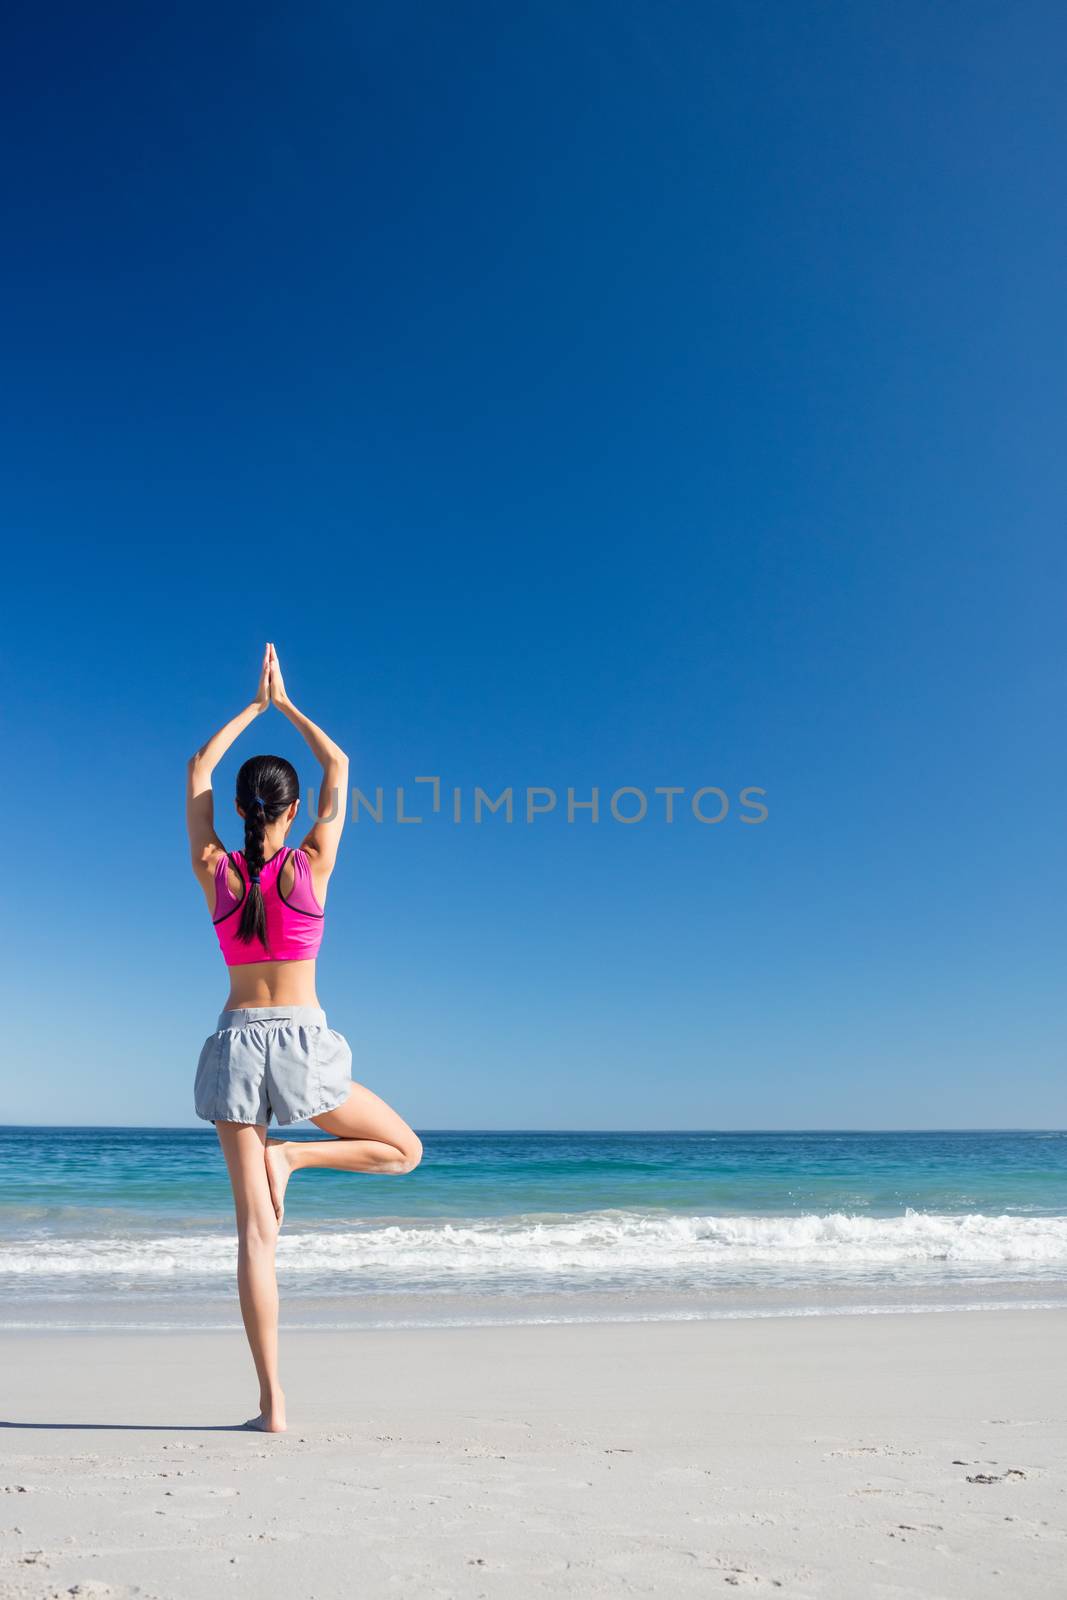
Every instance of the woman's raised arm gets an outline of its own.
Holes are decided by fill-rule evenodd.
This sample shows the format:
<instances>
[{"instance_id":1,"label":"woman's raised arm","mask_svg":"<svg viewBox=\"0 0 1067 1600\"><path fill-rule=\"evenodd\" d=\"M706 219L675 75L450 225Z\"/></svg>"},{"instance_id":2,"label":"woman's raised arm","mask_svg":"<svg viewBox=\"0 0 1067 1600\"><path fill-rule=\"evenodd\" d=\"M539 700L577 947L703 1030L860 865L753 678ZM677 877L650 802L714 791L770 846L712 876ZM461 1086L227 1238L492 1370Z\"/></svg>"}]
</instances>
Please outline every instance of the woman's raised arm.
<instances>
[{"instance_id":1,"label":"woman's raised arm","mask_svg":"<svg viewBox=\"0 0 1067 1600\"><path fill-rule=\"evenodd\" d=\"M186 816L193 870L200 878L211 875L217 855L225 849L214 829L212 779L213 770L238 737L270 704L270 668L272 647L268 644L265 649L258 688L254 700L221 728L190 758L187 765Z\"/></svg>"},{"instance_id":2,"label":"woman's raised arm","mask_svg":"<svg viewBox=\"0 0 1067 1600\"><path fill-rule=\"evenodd\" d=\"M300 732L323 769L317 820L300 846L312 857L315 867L321 876L327 876L334 866L347 811L349 762L346 754L325 732L295 707L287 695L276 651L272 645L268 646L270 698L272 702Z\"/></svg>"}]
</instances>

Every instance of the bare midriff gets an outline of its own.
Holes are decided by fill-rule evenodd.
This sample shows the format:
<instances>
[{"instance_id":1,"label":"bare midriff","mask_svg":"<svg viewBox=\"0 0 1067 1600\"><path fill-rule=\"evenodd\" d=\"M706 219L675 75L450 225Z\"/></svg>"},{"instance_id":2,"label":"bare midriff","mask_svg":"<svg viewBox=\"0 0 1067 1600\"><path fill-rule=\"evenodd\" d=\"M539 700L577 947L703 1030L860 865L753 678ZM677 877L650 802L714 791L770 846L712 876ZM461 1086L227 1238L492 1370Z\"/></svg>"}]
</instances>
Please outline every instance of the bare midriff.
<instances>
[{"instance_id":1,"label":"bare midriff","mask_svg":"<svg viewBox=\"0 0 1067 1600\"><path fill-rule=\"evenodd\" d=\"M319 1006L315 983L315 959L291 961L268 961L244 964L229 968L230 978L230 994L225 1009L232 1010L275 1005L283 1006L296 1005Z\"/></svg>"}]
</instances>

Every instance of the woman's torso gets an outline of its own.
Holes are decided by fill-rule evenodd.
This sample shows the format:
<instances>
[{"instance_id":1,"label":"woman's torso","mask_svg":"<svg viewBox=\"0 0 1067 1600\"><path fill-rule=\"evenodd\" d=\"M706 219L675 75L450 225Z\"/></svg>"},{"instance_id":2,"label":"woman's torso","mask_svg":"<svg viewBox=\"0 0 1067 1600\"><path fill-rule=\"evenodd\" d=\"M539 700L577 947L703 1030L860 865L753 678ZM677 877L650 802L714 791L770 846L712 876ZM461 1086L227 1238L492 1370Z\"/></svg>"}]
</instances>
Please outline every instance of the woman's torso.
<instances>
[{"instance_id":1,"label":"woman's torso","mask_svg":"<svg viewBox=\"0 0 1067 1600\"><path fill-rule=\"evenodd\" d=\"M268 961L244 964L230 969L230 993L223 1010L234 1010L272 1005L297 1005L320 1006L316 991L316 960L310 959L297 961Z\"/></svg>"},{"instance_id":2,"label":"woman's torso","mask_svg":"<svg viewBox=\"0 0 1067 1600\"><path fill-rule=\"evenodd\" d=\"M265 947L256 942L246 945L236 939L243 903L249 888L248 868L240 851L218 858L211 916L229 969L230 989L225 1009L233 1010L266 1005L319 1005L316 990L316 956L322 933L327 879L319 881L306 853L284 847L261 868L260 888L264 899L269 941L263 959L248 959ZM282 959L275 958L274 946L282 952ZM308 955L299 955L302 947L307 947Z\"/></svg>"}]
</instances>

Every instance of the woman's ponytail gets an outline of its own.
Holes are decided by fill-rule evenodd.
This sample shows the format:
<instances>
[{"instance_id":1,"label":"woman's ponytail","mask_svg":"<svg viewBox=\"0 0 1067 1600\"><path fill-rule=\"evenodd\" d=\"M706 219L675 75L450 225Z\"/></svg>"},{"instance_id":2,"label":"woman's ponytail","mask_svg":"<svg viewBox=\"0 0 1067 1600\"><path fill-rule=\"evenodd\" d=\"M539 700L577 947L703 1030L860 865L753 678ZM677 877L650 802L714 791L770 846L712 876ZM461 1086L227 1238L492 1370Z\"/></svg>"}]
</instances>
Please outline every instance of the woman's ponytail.
<instances>
[{"instance_id":1,"label":"woman's ponytail","mask_svg":"<svg viewBox=\"0 0 1067 1600\"><path fill-rule=\"evenodd\" d=\"M295 769L283 757L257 756L244 763L237 777L237 802L244 814L245 831L244 854L250 882L242 907L237 937L244 943L258 942L267 949L266 911L259 876L264 865L265 830L268 823L278 819L299 797L299 781Z\"/></svg>"},{"instance_id":2,"label":"woman's ponytail","mask_svg":"<svg viewBox=\"0 0 1067 1600\"><path fill-rule=\"evenodd\" d=\"M264 863L264 840L266 820L265 805L259 797L255 797L252 804L245 812L245 833L244 854L250 881L242 908L238 937L242 942L249 943L257 939L266 947L266 915L260 883L260 873Z\"/></svg>"}]
</instances>

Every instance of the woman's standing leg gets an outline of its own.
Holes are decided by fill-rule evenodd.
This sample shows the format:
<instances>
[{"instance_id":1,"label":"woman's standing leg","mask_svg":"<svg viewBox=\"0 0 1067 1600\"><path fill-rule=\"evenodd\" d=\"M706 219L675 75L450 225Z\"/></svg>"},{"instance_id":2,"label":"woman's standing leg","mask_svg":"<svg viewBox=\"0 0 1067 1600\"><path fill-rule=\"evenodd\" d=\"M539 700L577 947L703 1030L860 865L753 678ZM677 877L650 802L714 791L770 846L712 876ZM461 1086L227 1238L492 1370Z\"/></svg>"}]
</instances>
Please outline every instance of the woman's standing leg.
<instances>
[{"instance_id":1,"label":"woman's standing leg","mask_svg":"<svg viewBox=\"0 0 1067 1600\"><path fill-rule=\"evenodd\" d=\"M218 1122L216 1127L228 1168L234 1195L238 1235L238 1282L241 1312L260 1383L260 1415L248 1424L263 1431L280 1432L286 1429L284 1396L278 1378L278 1293L274 1259L278 1226L264 1164L265 1126Z\"/></svg>"}]
</instances>

